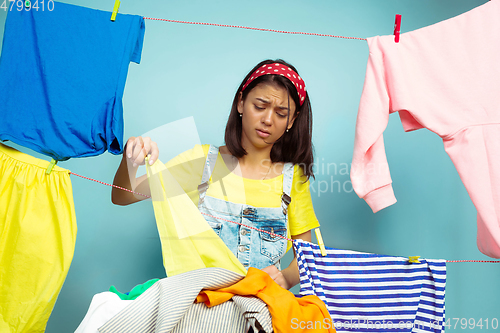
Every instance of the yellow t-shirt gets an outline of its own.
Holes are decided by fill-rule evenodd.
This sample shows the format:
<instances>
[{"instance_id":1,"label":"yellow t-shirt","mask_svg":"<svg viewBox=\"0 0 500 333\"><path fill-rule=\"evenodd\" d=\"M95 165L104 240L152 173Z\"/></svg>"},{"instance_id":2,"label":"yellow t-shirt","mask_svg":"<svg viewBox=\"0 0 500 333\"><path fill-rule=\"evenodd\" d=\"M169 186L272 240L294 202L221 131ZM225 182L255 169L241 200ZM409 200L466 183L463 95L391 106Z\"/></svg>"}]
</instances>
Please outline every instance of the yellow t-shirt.
<instances>
[{"instance_id":1,"label":"yellow t-shirt","mask_svg":"<svg viewBox=\"0 0 500 333\"><path fill-rule=\"evenodd\" d=\"M231 202L250 205L256 207L281 207L281 196L283 192L283 175L269 179L259 180L243 178L230 171L219 152L206 195ZM309 182L299 166L295 164L292 186L290 195L292 199L288 209L288 235L298 235L320 226L314 212L309 187ZM168 162L165 165L197 207L199 199L198 186L201 182L204 166L210 145L196 145L195 147L180 154Z\"/></svg>"}]
</instances>

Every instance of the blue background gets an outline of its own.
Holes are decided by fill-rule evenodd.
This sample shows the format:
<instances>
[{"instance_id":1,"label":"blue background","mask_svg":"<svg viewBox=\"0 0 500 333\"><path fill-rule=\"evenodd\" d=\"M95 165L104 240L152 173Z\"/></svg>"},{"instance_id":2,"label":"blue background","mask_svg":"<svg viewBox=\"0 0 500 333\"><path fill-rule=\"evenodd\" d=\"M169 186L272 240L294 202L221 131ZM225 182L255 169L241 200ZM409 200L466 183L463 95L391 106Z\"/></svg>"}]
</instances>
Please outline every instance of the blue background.
<instances>
[{"instance_id":1,"label":"blue background","mask_svg":"<svg viewBox=\"0 0 500 333\"><path fill-rule=\"evenodd\" d=\"M264 58L282 58L296 66L307 85L313 108L313 139L316 155L316 180L311 184L312 198L326 246L398 256L418 256L451 260L490 260L476 248L476 211L438 136L425 129L409 133L404 132L397 115L391 115L384 137L397 203L374 215L367 204L352 191L348 174L352 156L357 109L363 86L368 50L366 41L285 34L162 22L147 20L144 46L141 65L131 63L124 96L125 139L189 116L194 118L201 142L222 145L224 128L236 88L249 70ZM112 284L123 292L151 278L164 277L160 246L151 204L147 201L124 207L111 204L109 187L72 176L78 231L74 260L47 327L47 332L73 332L83 319L94 294L107 290ZM395 14L402 14L402 32L418 29L458 15L486 2L482 0L394 0L306 1L302 0L248 1L221 0L203 1L124 0L119 12L159 18L238 25L359 37L392 34ZM446 317L451 318L452 330L457 318L489 319L491 332L491 319L500 317L500 265L485 263L449 263L446 291ZM121 157L107 153L97 157L69 160L58 165L80 174L111 183ZM64 1L65 2L111 12L114 0ZM30 150L8 143L20 150L44 159L49 159ZM0 37L7 13L0 9ZM463 330L459 322L455 330Z\"/></svg>"}]
</instances>

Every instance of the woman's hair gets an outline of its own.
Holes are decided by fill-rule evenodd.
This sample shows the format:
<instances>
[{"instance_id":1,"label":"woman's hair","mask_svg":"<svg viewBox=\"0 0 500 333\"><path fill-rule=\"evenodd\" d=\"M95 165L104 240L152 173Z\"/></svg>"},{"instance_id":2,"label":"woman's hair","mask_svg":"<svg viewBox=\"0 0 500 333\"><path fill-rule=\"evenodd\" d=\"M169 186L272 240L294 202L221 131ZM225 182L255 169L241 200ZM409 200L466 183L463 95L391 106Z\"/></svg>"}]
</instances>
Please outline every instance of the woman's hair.
<instances>
[{"instance_id":1,"label":"woman's hair","mask_svg":"<svg viewBox=\"0 0 500 333\"><path fill-rule=\"evenodd\" d=\"M285 89L288 94L288 98L292 98L296 105L295 116L296 117L292 127L280 138L273 145L270 155L272 162L291 162L302 167L305 176L314 178L313 171L313 166L314 160L313 156L312 133L312 112L308 93L301 107L297 90L293 83L288 79L283 76L271 74L263 75L253 80L242 92L242 88L251 75L260 67L266 64L280 63L291 68L298 74L297 70L291 65L280 59L275 60L265 60L255 66L246 76L240 85L235 95L225 131L225 140L226 146L232 155L239 158L247 154L241 144L242 130L242 119L239 114L237 108L241 91L243 102L251 90L258 85L263 83L276 85Z\"/></svg>"}]
</instances>

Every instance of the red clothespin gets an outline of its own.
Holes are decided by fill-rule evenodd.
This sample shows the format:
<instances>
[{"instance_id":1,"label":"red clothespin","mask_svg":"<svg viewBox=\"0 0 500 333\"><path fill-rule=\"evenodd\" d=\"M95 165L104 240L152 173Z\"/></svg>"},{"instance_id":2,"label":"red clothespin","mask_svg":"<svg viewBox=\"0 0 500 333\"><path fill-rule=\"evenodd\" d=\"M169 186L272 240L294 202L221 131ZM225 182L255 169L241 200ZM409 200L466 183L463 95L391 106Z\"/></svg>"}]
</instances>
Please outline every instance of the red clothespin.
<instances>
[{"instance_id":1,"label":"red clothespin","mask_svg":"<svg viewBox=\"0 0 500 333\"><path fill-rule=\"evenodd\" d=\"M400 14L396 14L395 21L394 29L394 33L395 39L394 37L395 43L399 43L400 34L401 20L401 16Z\"/></svg>"}]
</instances>

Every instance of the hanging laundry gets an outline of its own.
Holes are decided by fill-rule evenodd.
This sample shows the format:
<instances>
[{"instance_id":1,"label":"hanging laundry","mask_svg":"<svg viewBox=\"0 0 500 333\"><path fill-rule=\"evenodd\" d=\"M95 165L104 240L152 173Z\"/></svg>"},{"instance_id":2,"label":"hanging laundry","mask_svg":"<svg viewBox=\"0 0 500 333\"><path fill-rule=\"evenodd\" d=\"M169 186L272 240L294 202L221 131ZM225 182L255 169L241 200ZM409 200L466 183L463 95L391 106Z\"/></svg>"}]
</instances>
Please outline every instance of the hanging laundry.
<instances>
[{"instance_id":1,"label":"hanging laundry","mask_svg":"<svg viewBox=\"0 0 500 333\"><path fill-rule=\"evenodd\" d=\"M196 332L245 332L246 322L254 323L254 331L258 333L258 327L266 327L270 319L267 307L262 308L260 299L239 299L232 302L227 302L221 306L209 308L204 303L192 304L202 289L217 289L230 286L241 280L244 276L222 268L204 268L162 279L152 286L128 306L99 328L99 333L139 333L144 332L167 333Z\"/></svg>"},{"instance_id":2,"label":"hanging laundry","mask_svg":"<svg viewBox=\"0 0 500 333\"><path fill-rule=\"evenodd\" d=\"M59 160L66 160L72 157L98 156L107 150L114 154L122 154L123 138L123 113L122 98L130 60L140 63L145 27L143 17L119 14L115 22L110 21L111 13L53 1L53 10L12 10L8 12L5 28L0 68L0 118L0 141L9 140Z\"/></svg>"},{"instance_id":3,"label":"hanging laundry","mask_svg":"<svg viewBox=\"0 0 500 333\"><path fill-rule=\"evenodd\" d=\"M72 187L68 170L56 166L48 176L46 170L49 162L32 157L0 143L0 323L0 332L32 333L43 332L69 269L73 256L77 230L73 199Z\"/></svg>"},{"instance_id":4,"label":"hanging laundry","mask_svg":"<svg viewBox=\"0 0 500 333\"><path fill-rule=\"evenodd\" d=\"M162 246L163 262L168 277L194 270L209 267L221 267L243 275L247 274L246 270L233 253L228 248L203 217L195 205L166 167L159 159L151 166L146 162L146 167L156 221Z\"/></svg>"},{"instance_id":5,"label":"hanging laundry","mask_svg":"<svg viewBox=\"0 0 500 333\"><path fill-rule=\"evenodd\" d=\"M300 275L300 295L316 295L325 302L338 332L444 332L445 305L446 261L442 260L419 259L421 263L410 263L408 258L381 255L337 249L326 247L327 256L322 256L319 246L299 240L294 243Z\"/></svg>"},{"instance_id":6,"label":"hanging laundry","mask_svg":"<svg viewBox=\"0 0 500 333\"><path fill-rule=\"evenodd\" d=\"M500 63L497 58L500 51L500 1L493 0L459 16L401 35L399 43L395 43L392 36L378 36L368 39L369 55L364 86L358 113L351 177L354 190L376 212L396 202L384 148L383 133L387 125L390 112L399 112L404 130L409 131L426 128L437 134L443 139L444 147L455 166L478 212L477 221L477 244L480 251L491 257L500 258L500 96Z\"/></svg>"}]
</instances>

